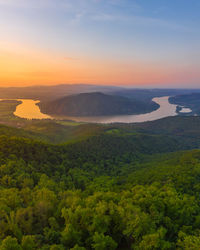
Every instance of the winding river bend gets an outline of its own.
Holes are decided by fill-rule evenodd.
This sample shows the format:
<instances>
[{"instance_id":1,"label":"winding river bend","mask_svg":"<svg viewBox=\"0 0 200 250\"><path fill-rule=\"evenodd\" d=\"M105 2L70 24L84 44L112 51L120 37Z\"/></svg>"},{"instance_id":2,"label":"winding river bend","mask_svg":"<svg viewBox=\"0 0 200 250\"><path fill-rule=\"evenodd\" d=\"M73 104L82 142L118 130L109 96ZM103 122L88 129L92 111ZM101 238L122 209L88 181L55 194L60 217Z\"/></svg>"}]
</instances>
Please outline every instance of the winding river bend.
<instances>
[{"instance_id":1,"label":"winding river bend","mask_svg":"<svg viewBox=\"0 0 200 250\"><path fill-rule=\"evenodd\" d=\"M22 102L16 108L16 112L15 110L14 115L18 117L32 120L33 119L54 119L51 116L44 114L41 112L39 106L37 105L35 105L41 101L36 101L29 99L18 99L16 100Z\"/></svg>"},{"instance_id":2,"label":"winding river bend","mask_svg":"<svg viewBox=\"0 0 200 250\"><path fill-rule=\"evenodd\" d=\"M140 122L151 121L159 119L170 116L175 116L177 115L176 110L177 105L171 104L170 104L168 100L169 98L168 96L166 97L161 97L153 98L153 101L159 104L160 108L155 111L146 114L134 115L122 115L112 116L90 117L63 117L63 119L73 120L74 121L81 122L102 123L115 123L113 122L129 123ZM55 119L55 118L46 114L43 114L40 110L37 104L40 101L37 101L29 99L19 99L17 100L21 102L16 108L16 112L15 110L14 115L21 118L30 119Z\"/></svg>"},{"instance_id":3,"label":"winding river bend","mask_svg":"<svg viewBox=\"0 0 200 250\"><path fill-rule=\"evenodd\" d=\"M160 105L160 108L152 112L144 114L136 115L123 115L111 116L91 117L69 117L69 119L77 121L89 122L96 123L129 123L142 122L151 121L159 119L170 116L175 116L177 115L176 110L177 105L171 104L170 104L168 100L170 98L167 96L168 97L163 97L153 98L153 101Z\"/></svg>"}]
</instances>

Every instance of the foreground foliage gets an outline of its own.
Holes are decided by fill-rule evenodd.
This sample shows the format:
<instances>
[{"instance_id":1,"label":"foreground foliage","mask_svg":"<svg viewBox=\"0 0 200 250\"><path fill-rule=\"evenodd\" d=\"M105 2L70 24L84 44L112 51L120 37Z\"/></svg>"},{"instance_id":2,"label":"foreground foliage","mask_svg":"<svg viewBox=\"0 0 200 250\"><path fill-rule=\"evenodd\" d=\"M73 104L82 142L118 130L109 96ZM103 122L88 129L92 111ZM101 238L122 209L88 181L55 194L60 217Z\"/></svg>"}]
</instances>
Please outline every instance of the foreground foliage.
<instances>
[{"instance_id":1,"label":"foreground foliage","mask_svg":"<svg viewBox=\"0 0 200 250\"><path fill-rule=\"evenodd\" d=\"M101 135L96 136L74 143L66 145L51 145L29 139L5 136L0 136L0 249L30 249L48 249L52 250L63 249L74 249L78 250L93 249L200 249L200 150L172 152L182 148L180 141L166 136L122 132L117 129L112 129Z\"/></svg>"}]
</instances>

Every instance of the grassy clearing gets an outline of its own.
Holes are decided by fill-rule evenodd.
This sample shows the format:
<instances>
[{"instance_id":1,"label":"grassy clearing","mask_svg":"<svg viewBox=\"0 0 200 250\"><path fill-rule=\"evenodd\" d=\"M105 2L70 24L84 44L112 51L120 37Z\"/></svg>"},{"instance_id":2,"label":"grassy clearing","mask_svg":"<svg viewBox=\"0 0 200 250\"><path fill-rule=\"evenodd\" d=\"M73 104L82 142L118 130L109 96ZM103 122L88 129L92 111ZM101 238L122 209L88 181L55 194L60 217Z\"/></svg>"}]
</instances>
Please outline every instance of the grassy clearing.
<instances>
[{"instance_id":1,"label":"grassy clearing","mask_svg":"<svg viewBox=\"0 0 200 250\"><path fill-rule=\"evenodd\" d=\"M64 121L60 120L62 121L59 120L55 120L57 124L63 125L66 126L78 126L85 123L72 121L68 121L62 120Z\"/></svg>"}]
</instances>

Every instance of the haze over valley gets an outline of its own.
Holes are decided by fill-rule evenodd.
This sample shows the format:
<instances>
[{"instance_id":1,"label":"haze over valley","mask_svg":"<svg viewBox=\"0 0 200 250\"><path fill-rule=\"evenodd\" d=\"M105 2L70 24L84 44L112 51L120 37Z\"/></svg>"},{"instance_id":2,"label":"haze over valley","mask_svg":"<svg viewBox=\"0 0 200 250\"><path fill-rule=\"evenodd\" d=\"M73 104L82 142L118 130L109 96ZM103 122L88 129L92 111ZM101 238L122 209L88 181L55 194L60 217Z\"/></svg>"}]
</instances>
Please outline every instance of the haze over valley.
<instances>
[{"instance_id":1,"label":"haze over valley","mask_svg":"<svg viewBox=\"0 0 200 250\"><path fill-rule=\"evenodd\" d=\"M190 109L187 104L179 105L173 102L172 100L182 96L199 95L200 90L196 89L136 89L113 87L86 85L57 85L53 86L37 86L22 88L3 88L0 95L1 99L4 103L8 100L8 104L12 100L18 101L22 104L16 104L13 114L18 117L28 119L44 119L67 120L102 123L123 122L140 122L154 120L169 116L180 115L196 115L195 110Z\"/></svg>"}]
</instances>

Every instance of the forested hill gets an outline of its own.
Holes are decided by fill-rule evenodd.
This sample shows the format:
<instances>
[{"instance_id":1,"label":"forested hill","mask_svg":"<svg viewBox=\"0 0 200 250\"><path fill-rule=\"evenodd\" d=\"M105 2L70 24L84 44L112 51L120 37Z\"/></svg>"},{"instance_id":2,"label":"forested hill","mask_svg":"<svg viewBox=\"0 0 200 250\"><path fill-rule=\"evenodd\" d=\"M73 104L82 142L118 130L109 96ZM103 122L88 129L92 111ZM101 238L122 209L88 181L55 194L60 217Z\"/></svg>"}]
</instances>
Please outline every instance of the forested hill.
<instances>
[{"instance_id":1,"label":"forested hill","mask_svg":"<svg viewBox=\"0 0 200 250\"><path fill-rule=\"evenodd\" d=\"M159 108L159 105L151 101L144 101L144 102L120 96L104 94L99 92L95 92L93 93L86 93L75 95L67 96L63 98L58 99L54 101L46 102L41 102L39 105L42 112L49 114L59 115L78 116L96 116L113 115L136 114L142 113L146 113Z\"/></svg>"},{"instance_id":2,"label":"forested hill","mask_svg":"<svg viewBox=\"0 0 200 250\"><path fill-rule=\"evenodd\" d=\"M75 139L71 142L58 145L44 142L40 131L50 138L59 132L59 127L48 129L47 123L42 127L41 123L34 123L35 133L25 130L0 126L0 250L48 250L62 250L67 249L80 250L93 249L97 250L118 249L200 249L200 199L199 195L200 187L200 150L182 151L186 149L198 148L200 145L198 137L198 118L189 121L190 116L185 118L185 125L180 126L184 121L184 117L170 118L144 124L128 125L120 124L102 126L90 125L93 130L92 134L88 134L89 125L81 125L75 129L80 136L79 140ZM178 127L188 132L184 137L176 132ZM191 135L191 129L195 127L193 137ZM53 127L53 121L48 125ZM158 134L152 129L158 129Z\"/></svg>"}]
</instances>

